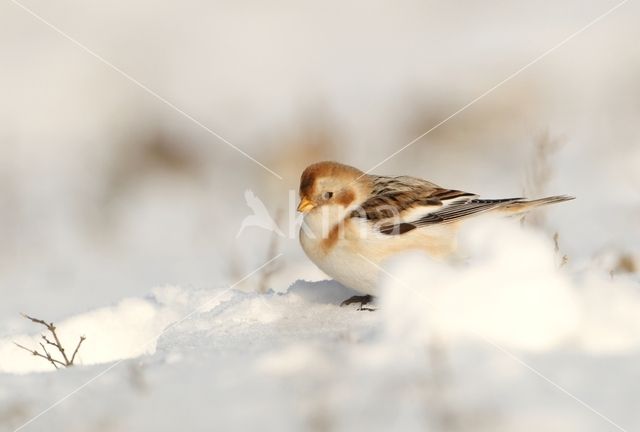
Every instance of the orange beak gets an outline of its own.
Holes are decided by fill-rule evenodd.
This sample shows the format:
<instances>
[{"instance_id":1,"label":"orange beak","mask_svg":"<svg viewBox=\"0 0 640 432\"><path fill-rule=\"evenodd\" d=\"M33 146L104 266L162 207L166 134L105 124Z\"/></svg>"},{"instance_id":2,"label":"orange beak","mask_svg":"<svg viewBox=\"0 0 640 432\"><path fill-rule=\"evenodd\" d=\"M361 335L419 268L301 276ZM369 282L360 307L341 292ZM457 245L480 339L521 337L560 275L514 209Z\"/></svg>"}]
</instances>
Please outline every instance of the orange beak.
<instances>
[{"instance_id":1,"label":"orange beak","mask_svg":"<svg viewBox=\"0 0 640 432\"><path fill-rule=\"evenodd\" d=\"M297 208L297 211L302 213L306 213L310 211L316 206L313 202L308 199L304 197L303 196L300 203Z\"/></svg>"}]
</instances>

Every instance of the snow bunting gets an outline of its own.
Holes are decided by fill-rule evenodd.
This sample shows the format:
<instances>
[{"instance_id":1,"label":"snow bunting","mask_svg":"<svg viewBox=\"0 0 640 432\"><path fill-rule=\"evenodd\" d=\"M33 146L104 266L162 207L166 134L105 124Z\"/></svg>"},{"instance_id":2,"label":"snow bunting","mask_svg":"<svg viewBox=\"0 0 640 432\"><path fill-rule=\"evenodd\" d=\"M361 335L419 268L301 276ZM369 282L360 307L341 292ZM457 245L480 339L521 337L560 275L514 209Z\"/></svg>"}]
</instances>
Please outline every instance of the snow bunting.
<instances>
[{"instance_id":1,"label":"snow bunting","mask_svg":"<svg viewBox=\"0 0 640 432\"><path fill-rule=\"evenodd\" d=\"M302 174L299 191L301 201L297 210L305 214L300 232L300 242L306 254L319 268L339 282L364 294L347 299L342 305L357 302L363 304L372 300L376 290L378 273L371 263L379 264L394 253L421 249L433 257L444 258L452 255L456 247L455 234L460 223L467 219L487 212L518 213L538 206L570 200L570 196L555 196L532 200L523 198L481 199L474 193L444 188L425 180L407 176L390 177L366 174L353 167L334 162L318 162L307 167Z\"/></svg>"}]
</instances>

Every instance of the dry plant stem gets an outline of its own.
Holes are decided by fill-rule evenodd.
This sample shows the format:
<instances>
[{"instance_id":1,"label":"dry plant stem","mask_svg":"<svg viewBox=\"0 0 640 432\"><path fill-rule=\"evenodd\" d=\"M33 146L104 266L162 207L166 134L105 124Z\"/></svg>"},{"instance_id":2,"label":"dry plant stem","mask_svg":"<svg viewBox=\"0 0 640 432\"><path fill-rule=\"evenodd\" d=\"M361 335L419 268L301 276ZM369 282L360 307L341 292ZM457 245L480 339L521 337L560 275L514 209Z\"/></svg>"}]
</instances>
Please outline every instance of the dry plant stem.
<instances>
[{"instance_id":1,"label":"dry plant stem","mask_svg":"<svg viewBox=\"0 0 640 432\"><path fill-rule=\"evenodd\" d=\"M65 364L49 356L44 355L40 353L36 350L32 350L26 347L15 342L13 343L20 348L25 350L31 353L32 355L40 357L45 359L52 363L57 370L58 368L58 364L63 366L67 366Z\"/></svg>"},{"instance_id":2,"label":"dry plant stem","mask_svg":"<svg viewBox=\"0 0 640 432\"><path fill-rule=\"evenodd\" d=\"M81 336L79 341L75 349L70 362L70 365L73 365L76 355L77 354L79 350L81 345L86 338L85 336Z\"/></svg>"},{"instance_id":3,"label":"dry plant stem","mask_svg":"<svg viewBox=\"0 0 640 432\"><path fill-rule=\"evenodd\" d=\"M560 256L561 252L560 253L559 238L559 233L557 232L553 235L554 247L556 254L556 255ZM559 267L562 267L567 264L569 259L567 255L565 254L564 253L561 257Z\"/></svg>"},{"instance_id":4,"label":"dry plant stem","mask_svg":"<svg viewBox=\"0 0 640 432\"><path fill-rule=\"evenodd\" d=\"M34 318L25 314L21 314L26 318L35 323L40 324L46 327L53 337L53 341L49 339L45 334L41 335L42 338L47 345L53 346L59 351L62 356L64 361L57 360L48 352L45 345L41 341L39 344L45 354L40 353L37 349L33 350L14 342L16 346L30 352L32 355L44 358L50 362L57 370L59 365L66 367L73 366L75 358L82 344L86 338L85 336L81 336L70 360L57 334L55 325L40 319Z\"/></svg>"},{"instance_id":5,"label":"dry plant stem","mask_svg":"<svg viewBox=\"0 0 640 432\"><path fill-rule=\"evenodd\" d=\"M48 343L54 346L58 349L62 356L66 365L70 364L69 360L65 352L65 350L60 341L57 335L55 325L52 323L48 323L43 320L37 319L29 316L25 314L21 314L26 318L34 322L42 325L46 327L52 335L55 341L55 343L50 342L43 334L43 338Z\"/></svg>"}]
</instances>

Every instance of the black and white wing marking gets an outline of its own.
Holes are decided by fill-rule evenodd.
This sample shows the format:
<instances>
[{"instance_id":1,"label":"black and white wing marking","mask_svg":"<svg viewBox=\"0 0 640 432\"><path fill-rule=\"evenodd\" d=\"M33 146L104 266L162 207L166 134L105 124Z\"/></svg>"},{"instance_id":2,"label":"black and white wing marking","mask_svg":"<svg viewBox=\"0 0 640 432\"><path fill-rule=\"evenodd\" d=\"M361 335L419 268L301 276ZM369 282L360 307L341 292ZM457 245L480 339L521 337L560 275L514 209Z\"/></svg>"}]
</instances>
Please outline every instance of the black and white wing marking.
<instances>
[{"instance_id":1,"label":"black and white wing marking","mask_svg":"<svg viewBox=\"0 0 640 432\"><path fill-rule=\"evenodd\" d=\"M365 218L373 223L381 233L391 235L403 234L416 228L436 224L449 223L470 215L489 210L505 204L517 201L521 198L498 200L480 200L476 194L463 191L443 188L433 183L417 178L404 176L396 177L370 176L373 184L372 196L362 204L360 208L352 212L352 217Z\"/></svg>"},{"instance_id":2,"label":"black and white wing marking","mask_svg":"<svg viewBox=\"0 0 640 432\"><path fill-rule=\"evenodd\" d=\"M522 201L524 198L492 199L479 199L476 194L457 190L443 188L433 183L417 178L405 176L397 177L371 176L373 185L371 197L352 213L352 217L365 218L375 224L379 232L389 235L400 235L417 228L433 225L451 223L470 216Z\"/></svg>"},{"instance_id":3,"label":"black and white wing marking","mask_svg":"<svg viewBox=\"0 0 640 432\"><path fill-rule=\"evenodd\" d=\"M359 209L353 211L350 217L365 218L373 224L380 233L388 235L400 235L415 229L435 225L452 223L471 216L497 209L514 214L536 207L575 199L567 195L553 196L531 200L523 198L491 199L481 199L475 194L458 190L442 188L433 183L417 178L404 176L396 177L370 176L373 185L372 196L361 205Z\"/></svg>"},{"instance_id":4,"label":"black and white wing marking","mask_svg":"<svg viewBox=\"0 0 640 432\"><path fill-rule=\"evenodd\" d=\"M467 217L488 211L511 204L521 202L522 198L494 199L473 199L460 199L443 205L438 209L430 212L416 219L409 221L397 221L393 223L386 224L383 222L379 224L379 230L382 234L393 235L401 235L414 229L433 225L453 223Z\"/></svg>"},{"instance_id":5,"label":"black and white wing marking","mask_svg":"<svg viewBox=\"0 0 640 432\"><path fill-rule=\"evenodd\" d=\"M508 198L506 199L474 199L455 201L434 212L428 214L421 218L414 221L413 224L417 227L454 222L462 218L495 209L513 203L519 202L524 198Z\"/></svg>"},{"instance_id":6,"label":"black and white wing marking","mask_svg":"<svg viewBox=\"0 0 640 432\"><path fill-rule=\"evenodd\" d=\"M371 197L363 203L353 216L358 217L363 217L369 220L378 221L388 218L400 218L404 221L413 221L419 216L440 208L450 202L465 198L476 197L476 194L462 191L442 188L433 183L418 178L406 176L393 177L377 176L370 176L373 184Z\"/></svg>"}]
</instances>

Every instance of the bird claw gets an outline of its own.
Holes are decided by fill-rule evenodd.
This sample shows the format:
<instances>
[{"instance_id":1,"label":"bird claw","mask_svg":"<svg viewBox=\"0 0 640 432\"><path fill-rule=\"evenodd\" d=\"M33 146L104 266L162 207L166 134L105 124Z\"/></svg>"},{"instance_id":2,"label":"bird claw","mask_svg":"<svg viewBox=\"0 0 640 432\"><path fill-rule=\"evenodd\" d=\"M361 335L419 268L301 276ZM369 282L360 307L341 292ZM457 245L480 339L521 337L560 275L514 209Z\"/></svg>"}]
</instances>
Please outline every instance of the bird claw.
<instances>
[{"instance_id":1,"label":"bird claw","mask_svg":"<svg viewBox=\"0 0 640 432\"><path fill-rule=\"evenodd\" d=\"M342 307L350 305L355 303L359 303L360 307L356 310L361 310L372 311L376 308L367 307L365 308L364 306L374 301L375 297L371 295L365 295L359 296L355 295L343 301L340 305Z\"/></svg>"}]
</instances>

